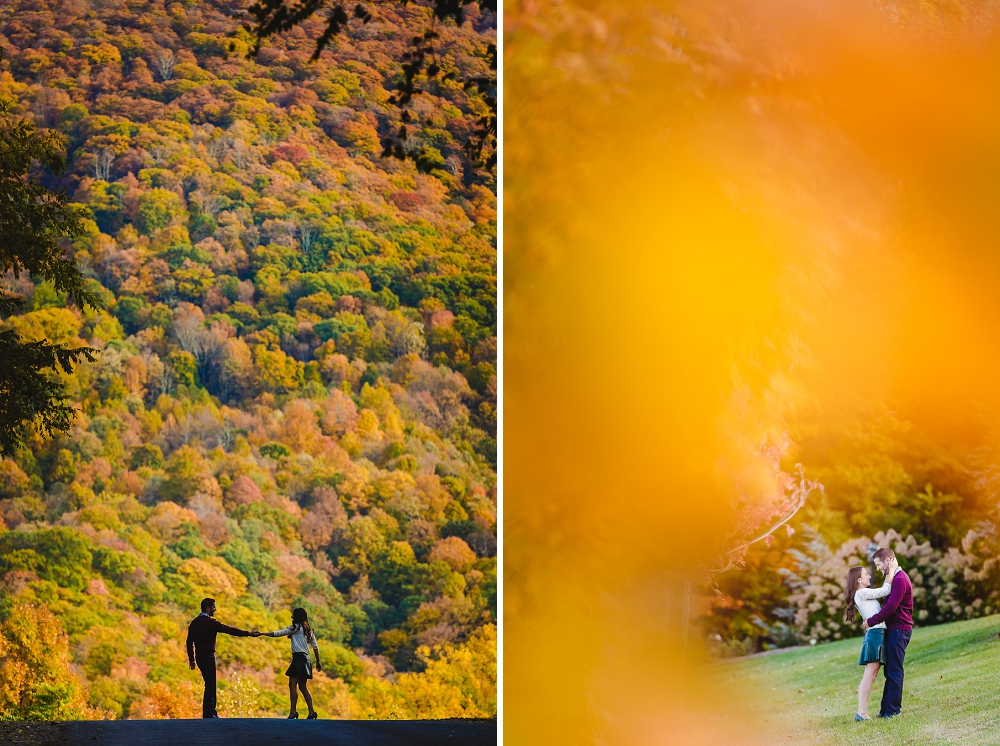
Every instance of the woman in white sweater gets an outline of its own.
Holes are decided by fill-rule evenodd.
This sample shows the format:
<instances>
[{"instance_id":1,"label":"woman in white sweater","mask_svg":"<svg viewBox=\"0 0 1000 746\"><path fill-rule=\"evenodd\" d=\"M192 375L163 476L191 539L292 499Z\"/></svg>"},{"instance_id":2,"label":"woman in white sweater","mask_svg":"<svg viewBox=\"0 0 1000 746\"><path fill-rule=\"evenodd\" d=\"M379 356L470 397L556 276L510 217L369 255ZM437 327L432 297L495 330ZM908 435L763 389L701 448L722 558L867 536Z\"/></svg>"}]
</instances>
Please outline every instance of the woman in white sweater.
<instances>
[{"instance_id":1,"label":"woman in white sweater","mask_svg":"<svg viewBox=\"0 0 1000 746\"><path fill-rule=\"evenodd\" d=\"M281 630L261 633L262 636L273 637L289 636L291 641L292 661L286 673L289 679L290 705L289 719L297 719L297 689L300 689L308 707L307 719L317 719L317 714L313 706L313 701L306 682L312 678L312 669L308 646L311 646L316 659L316 670L321 672L322 668L315 634L309 624L306 609L296 608L292 610L291 625Z\"/></svg>"},{"instance_id":2,"label":"woman in white sweater","mask_svg":"<svg viewBox=\"0 0 1000 746\"><path fill-rule=\"evenodd\" d=\"M845 618L847 622L854 622L856 609L860 614L862 620L869 618L880 610L881 606L876 599L883 598L889 595L891 588L891 581L898 567L894 560L886 574L884 584L878 589L871 588L871 577L868 569L860 566L850 568L848 572L845 593ZM886 659L884 639L886 625L882 623L866 631L858 664L865 667L858 691L858 710L855 716L855 721L869 720L868 703L872 687L880 669Z\"/></svg>"}]
</instances>

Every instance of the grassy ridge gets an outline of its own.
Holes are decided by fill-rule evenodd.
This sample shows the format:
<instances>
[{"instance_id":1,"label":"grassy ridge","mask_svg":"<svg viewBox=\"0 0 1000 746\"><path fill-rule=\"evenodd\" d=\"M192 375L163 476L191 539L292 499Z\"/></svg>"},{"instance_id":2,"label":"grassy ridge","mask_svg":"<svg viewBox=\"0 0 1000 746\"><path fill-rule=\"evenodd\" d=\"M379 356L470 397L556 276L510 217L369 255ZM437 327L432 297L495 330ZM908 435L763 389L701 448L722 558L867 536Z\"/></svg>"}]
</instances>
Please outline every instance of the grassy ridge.
<instances>
[{"instance_id":1,"label":"grassy ridge","mask_svg":"<svg viewBox=\"0 0 1000 746\"><path fill-rule=\"evenodd\" d=\"M862 670L856 663L861 640L855 639L726 662L720 666L719 674L734 691L734 697L746 702L763 725L770 743L853 744L879 745L884 744L1000 744L1000 708L997 701L1000 690L1000 616L996 616L916 630L907 651L903 714L895 719L857 724L852 719L856 709L856 689ZM880 672L870 703L870 712L877 714L884 678Z\"/></svg>"}]
</instances>

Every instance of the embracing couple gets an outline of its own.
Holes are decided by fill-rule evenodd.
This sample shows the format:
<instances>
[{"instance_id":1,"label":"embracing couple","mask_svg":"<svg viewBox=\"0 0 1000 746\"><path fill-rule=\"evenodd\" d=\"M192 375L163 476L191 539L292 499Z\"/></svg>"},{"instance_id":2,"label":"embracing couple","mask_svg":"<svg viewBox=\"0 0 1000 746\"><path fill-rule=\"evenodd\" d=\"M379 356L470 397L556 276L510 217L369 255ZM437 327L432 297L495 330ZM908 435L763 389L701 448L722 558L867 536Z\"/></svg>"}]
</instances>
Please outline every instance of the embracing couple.
<instances>
[{"instance_id":1,"label":"embracing couple","mask_svg":"<svg viewBox=\"0 0 1000 746\"><path fill-rule=\"evenodd\" d=\"M872 579L868 569L860 566L850 568L847 577L845 601L845 620L854 622L856 609L865 623L866 631L859 661L864 671L858 691L859 699L855 721L869 720L868 709L869 696L880 667L885 666L885 683L878 717L886 718L898 715L901 710L903 688L905 651L911 636L913 604L912 585L906 573L900 569L892 550L883 547L873 554L875 567L886 576L881 588L871 588ZM878 598L886 598L884 605L879 605Z\"/></svg>"}]
</instances>

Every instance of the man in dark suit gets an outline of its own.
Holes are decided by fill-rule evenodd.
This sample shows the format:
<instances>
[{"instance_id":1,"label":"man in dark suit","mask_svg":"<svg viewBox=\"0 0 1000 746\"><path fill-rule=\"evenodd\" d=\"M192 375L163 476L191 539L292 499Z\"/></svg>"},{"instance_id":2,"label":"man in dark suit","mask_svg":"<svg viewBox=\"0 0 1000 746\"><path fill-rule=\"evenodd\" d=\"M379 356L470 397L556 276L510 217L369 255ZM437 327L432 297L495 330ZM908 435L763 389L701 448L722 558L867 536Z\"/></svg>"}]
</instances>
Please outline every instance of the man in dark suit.
<instances>
[{"instance_id":1,"label":"man in dark suit","mask_svg":"<svg viewBox=\"0 0 1000 746\"><path fill-rule=\"evenodd\" d=\"M257 638L258 634L225 625L213 618L217 609L215 600L207 597L201 601L201 612L189 625L186 646L191 670L198 668L203 676L205 687L203 702L203 718L217 718L216 705L216 663L215 659L216 637L219 632L239 637L253 636Z\"/></svg>"}]
</instances>

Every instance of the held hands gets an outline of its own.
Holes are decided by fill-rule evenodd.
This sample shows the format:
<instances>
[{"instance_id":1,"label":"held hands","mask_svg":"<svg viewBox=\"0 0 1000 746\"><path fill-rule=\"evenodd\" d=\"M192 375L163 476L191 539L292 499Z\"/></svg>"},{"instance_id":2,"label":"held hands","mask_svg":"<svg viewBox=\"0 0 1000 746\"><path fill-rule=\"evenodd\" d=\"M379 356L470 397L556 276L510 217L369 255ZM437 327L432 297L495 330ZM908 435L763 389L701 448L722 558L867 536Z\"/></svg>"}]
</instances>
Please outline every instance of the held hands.
<instances>
[{"instance_id":1,"label":"held hands","mask_svg":"<svg viewBox=\"0 0 1000 746\"><path fill-rule=\"evenodd\" d=\"M262 635L261 634L257 628L255 628L250 631L250 636L256 638L260 637Z\"/></svg>"}]
</instances>

